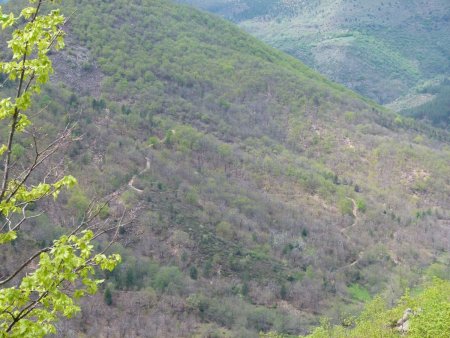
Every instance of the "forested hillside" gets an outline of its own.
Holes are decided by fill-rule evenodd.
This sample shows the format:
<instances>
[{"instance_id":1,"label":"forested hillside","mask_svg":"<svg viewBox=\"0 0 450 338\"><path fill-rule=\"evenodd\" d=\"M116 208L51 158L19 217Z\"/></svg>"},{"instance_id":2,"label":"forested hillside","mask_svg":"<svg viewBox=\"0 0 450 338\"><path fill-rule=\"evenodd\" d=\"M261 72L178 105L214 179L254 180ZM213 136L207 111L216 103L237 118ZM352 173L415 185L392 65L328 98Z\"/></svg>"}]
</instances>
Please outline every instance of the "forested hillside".
<instances>
[{"instance_id":1,"label":"forested hillside","mask_svg":"<svg viewBox=\"0 0 450 338\"><path fill-rule=\"evenodd\" d=\"M322 73L356 91L381 103L388 103L406 94L421 98L416 89L422 87L426 81L449 75L450 69L450 40L450 3L444 0L382 1L325 0L307 1L254 0L239 1L208 0L182 0L221 15L237 23L250 33L273 46L289 53ZM417 100L407 100L412 105L417 104Z\"/></svg>"},{"instance_id":2,"label":"forested hillside","mask_svg":"<svg viewBox=\"0 0 450 338\"><path fill-rule=\"evenodd\" d=\"M417 119L428 120L433 124L448 129L450 125L450 78L446 78L436 82L432 82L427 85L420 88L414 93L405 99L393 103L392 106L404 115L413 117ZM407 104L410 99L414 104Z\"/></svg>"},{"instance_id":3,"label":"forested hillside","mask_svg":"<svg viewBox=\"0 0 450 338\"><path fill-rule=\"evenodd\" d=\"M119 241L111 249L122 254L124 262L107 277L102 294L84 301L82 315L58 326L63 335L167 337L257 337L259 332L275 331L287 334L306 334L325 313L338 323L361 309L362 304L380 292L391 302L426 276L449 277L450 255L450 136L447 132L395 114L314 72L295 58L267 46L226 21L183 5L176 5L166 0L64 0L61 6L69 18L65 50L52 55L55 73L34 109L42 132L52 135L69 123L76 122L76 140L61 164L80 181L79 189L61 196L59 208L50 208L50 218L34 218L34 237L18 238L9 249L12 253L19 246L44 245L81 217L91 198L116 196L102 217L133 210L137 218L132 226L121 228ZM2 252L2 274L13 268L14 262L7 252ZM18 146L14 154L18 160L27 154ZM8 6L20 6L18 0Z\"/></svg>"}]
</instances>

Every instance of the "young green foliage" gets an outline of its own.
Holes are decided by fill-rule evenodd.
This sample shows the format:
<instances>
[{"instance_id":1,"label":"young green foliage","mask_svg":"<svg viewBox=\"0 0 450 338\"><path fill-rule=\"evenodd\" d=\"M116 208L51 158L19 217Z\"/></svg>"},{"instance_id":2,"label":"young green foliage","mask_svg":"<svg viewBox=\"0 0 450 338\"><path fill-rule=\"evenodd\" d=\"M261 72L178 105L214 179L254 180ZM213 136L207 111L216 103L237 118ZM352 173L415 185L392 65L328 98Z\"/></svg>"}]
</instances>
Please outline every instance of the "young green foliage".
<instances>
[{"instance_id":1,"label":"young green foliage","mask_svg":"<svg viewBox=\"0 0 450 338\"><path fill-rule=\"evenodd\" d=\"M411 337L415 338L432 337L450 337L450 282L435 278L425 289L415 296L410 296L408 292L401 300L397 306L391 309L387 308L386 303L382 298L378 297L368 303L362 313L355 321L351 327L337 326L333 326L328 322L317 328L307 337L314 338L337 337ZM412 314L407 317L409 324L407 329L403 332L399 329L398 320L405 316L405 311L408 309Z\"/></svg>"},{"instance_id":2,"label":"young green foliage","mask_svg":"<svg viewBox=\"0 0 450 338\"><path fill-rule=\"evenodd\" d=\"M12 13L4 14L0 6L0 19L3 29L13 29L12 39L7 43L12 55L10 62L0 62L0 71L7 76L9 80L17 84L16 96L0 99L0 122L9 124L7 141L0 145L0 157L3 161L2 178L0 189L0 215L3 223L0 227L0 248L14 241L22 223L28 219L27 206L46 197L51 196L56 199L61 189L73 187L77 182L70 174L52 183L42 182L32 185L27 182L38 166L50 156L57 147L50 146L40 154L35 143L36 156L33 163L24 163L28 169L14 177L11 163L13 148L17 143L16 138L32 124L25 112L31 107L33 94L39 94L42 85L48 81L53 69L48 54L51 49L60 49L64 47L64 34L61 27L66 20L57 8L41 15L44 0L29 0L29 6L23 9L17 16ZM94 277L96 267L111 271L120 261L120 255L95 254L91 241L96 237L92 230L84 230L80 226L67 236L63 236L54 241L52 245L38 252L8 277L0 281L0 337L38 337L57 332L53 324L61 316L69 318L81 310L74 301L87 293L94 294L102 280ZM39 262L34 269L29 264L39 258ZM28 272L23 276L24 271Z\"/></svg>"},{"instance_id":3,"label":"young green foliage","mask_svg":"<svg viewBox=\"0 0 450 338\"><path fill-rule=\"evenodd\" d=\"M371 301L366 304L365 308L358 318L352 320L344 325L332 325L329 320L325 318L321 322L321 326L314 329L312 333L305 337L312 338L337 338L384 337L388 338L403 337L417 338L450 337L450 282L436 278L415 296L410 296L408 291L395 308L388 309L385 301L380 297L376 297ZM260 338L283 338L288 336L274 332L265 334L261 333ZM402 317L409 322L406 329L400 330L399 325L399 321ZM405 311L409 311L410 315L405 318Z\"/></svg>"}]
</instances>

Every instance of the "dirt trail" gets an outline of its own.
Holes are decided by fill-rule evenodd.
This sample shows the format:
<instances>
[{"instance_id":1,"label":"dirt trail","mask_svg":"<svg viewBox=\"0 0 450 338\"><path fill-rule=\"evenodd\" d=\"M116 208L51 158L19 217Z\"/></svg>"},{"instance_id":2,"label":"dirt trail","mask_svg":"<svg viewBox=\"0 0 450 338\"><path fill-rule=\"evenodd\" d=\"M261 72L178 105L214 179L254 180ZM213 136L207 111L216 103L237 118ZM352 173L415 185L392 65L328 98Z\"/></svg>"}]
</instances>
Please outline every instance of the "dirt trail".
<instances>
[{"instance_id":1,"label":"dirt trail","mask_svg":"<svg viewBox=\"0 0 450 338\"><path fill-rule=\"evenodd\" d=\"M355 260L351 263L344 267L351 267L355 265L361 260L364 253L364 251L361 251L358 255L357 259Z\"/></svg>"},{"instance_id":2,"label":"dirt trail","mask_svg":"<svg viewBox=\"0 0 450 338\"><path fill-rule=\"evenodd\" d=\"M139 193L143 193L143 190L135 187L134 184L135 179L139 176L150 170L151 164L151 162L149 158L147 157L145 157L146 161L146 165L144 169L139 172L138 174L134 175L128 183L128 186L135 191Z\"/></svg>"},{"instance_id":3,"label":"dirt trail","mask_svg":"<svg viewBox=\"0 0 450 338\"><path fill-rule=\"evenodd\" d=\"M348 200L352 201L353 205L352 213L354 217L354 221L350 226L343 228L340 230L341 234L347 238L348 240L352 240L346 232L351 229L355 227L358 223L359 221L358 210L358 206L355 200L351 198L347 197Z\"/></svg>"},{"instance_id":4,"label":"dirt trail","mask_svg":"<svg viewBox=\"0 0 450 338\"><path fill-rule=\"evenodd\" d=\"M358 214L358 206L355 200L351 198L347 197L347 199L351 200L353 204L353 208L352 212L354 217L354 222L349 226L341 229L341 233L350 241L351 240L350 236L346 233L349 230L353 228L358 224L360 220ZM354 266L361 260L365 252L364 250L360 252L359 252L357 257L355 260L348 264L338 269L339 270ZM398 257L394 252L393 250L389 249L388 249L387 253L390 257L393 262L397 265L401 263Z\"/></svg>"},{"instance_id":5,"label":"dirt trail","mask_svg":"<svg viewBox=\"0 0 450 338\"><path fill-rule=\"evenodd\" d=\"M149 157L145 157L146 161L146 165L144 169L139 172L138 174L134 175L128 183L128 186L135 191L139 193L143 193L143 190L135 187L134 184L135 179L139 176L150 170L151 165L151 161ZM156 144L150 144L147 148L152 148L157 144L162 144L166 142L168 138L168 136L164 137L161 141L160 139ZM171 130L171 134L175 136L175 130Z\"/></svg>"},{"instance_id":6,"label":"dirt trail","mask_svg":"<svg viewBox=\"0 0 450 338\"><path fill-rule=\"evenodd\" d=\"M354 221L350 226L343 228L340 230L341 234L347 238L347 240L351 241L351 240L350 236L346 233L347 231L353 228L358 224L360 220L358 214L358 207L357 203L353 198L347 197L348 200L352 201L353 206L352 213L354 217ZM364 252L365 251L361 251L355 260L348 264L339 268L338 270L344 269L355 265L362 259Z\"/></svg>"},{"instance_id":7,"label":"dirt trail","mask_svg":"<svg viewBox=\"0 0 450 338\"><path fill-rule=\"evenodd\" d=\"M356 259L350 263L339 268L338 271L344 269L351 267L355 265L362 259L364 252L365 251L360 251Z\"/></svg>"}]
</instances>

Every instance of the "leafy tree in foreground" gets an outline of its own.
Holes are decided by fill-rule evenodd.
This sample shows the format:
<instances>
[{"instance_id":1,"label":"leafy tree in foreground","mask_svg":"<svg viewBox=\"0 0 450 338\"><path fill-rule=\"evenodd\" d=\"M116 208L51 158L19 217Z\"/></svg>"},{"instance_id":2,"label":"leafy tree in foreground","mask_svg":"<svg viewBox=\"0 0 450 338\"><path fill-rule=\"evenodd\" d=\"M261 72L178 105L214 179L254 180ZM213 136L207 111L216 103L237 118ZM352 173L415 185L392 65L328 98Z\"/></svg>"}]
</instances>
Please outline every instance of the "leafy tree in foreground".
<instances>
[{"instance_id":1,"label":"leafy tree in foreground","mask_svg":"<svg viewBox=\"0 0 450 338\"><path fill-rule=\"evenodd\" d=\"M0 145L0 154L2 162L0 188L0 250L5 249L16 239L21 227L33 214L27 208L43 198L50 197L56 198L63 187L70 188L76 184L76 179L71 176L60 177L52 183L48 183L49 178L38 180L38 168L66 142L70 139L70 130L66 130L53 142L42 148L38 146L37 138L31 131L31 122L25 113L31 107L32 95L40 93L40 87L47 82L52 71L52 64L48 56L51 49L60 49L64 47L63 32L61 28L65 20L58 9L43 10L53 5L54 1L29 0L29 6L22 9L19 15L3 14L0 6L0 18L3 30L12 31L12 38L7 44L13 55L10 61L0 63L1 72L7 76L9 81L18 86L13 96L0 99L0 120L3 124ZM88 217L70 233L54 241L52 245L41 250L33 255L8 276L0 276L0 337L39 337L55 332L54 322L61 316L70 317L80 310L74 301L87 293L96 293L97 285L103 281L94 278L96 266L102 269L112 270L120 260L120 255L105 256L104 252L95 254L91 241L103 233L87 222L95 216L96 212L91 210L92 217ZM13 150L21 136L25 138L31 133L33 158L30 162L22 163L20 172L13 164Z\"/></svg>"}]
</instances>

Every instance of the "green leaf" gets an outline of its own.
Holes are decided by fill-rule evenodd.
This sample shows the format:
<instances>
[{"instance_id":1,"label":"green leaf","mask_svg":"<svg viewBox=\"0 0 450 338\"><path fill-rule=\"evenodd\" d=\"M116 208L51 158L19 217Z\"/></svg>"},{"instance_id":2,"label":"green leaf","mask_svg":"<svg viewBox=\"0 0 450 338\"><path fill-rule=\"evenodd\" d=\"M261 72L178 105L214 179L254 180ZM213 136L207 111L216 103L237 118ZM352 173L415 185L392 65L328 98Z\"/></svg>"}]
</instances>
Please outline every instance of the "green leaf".
<instances>
[{"instance_id":1,"label":"green leaf","mask_svg":"<svg viewBox=\"0 0 450 338\"><path fill-rule=\"evenodd\" d=\"M0 234L0 244L4 244L12 241L16 239L17 237L17 233L14 231L9 231L9 232L2 234Z\"/></svg>"}]
</instances>

